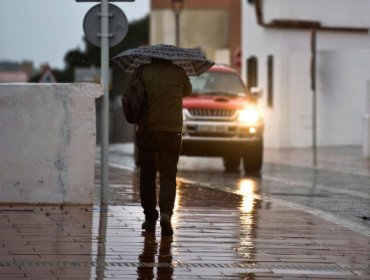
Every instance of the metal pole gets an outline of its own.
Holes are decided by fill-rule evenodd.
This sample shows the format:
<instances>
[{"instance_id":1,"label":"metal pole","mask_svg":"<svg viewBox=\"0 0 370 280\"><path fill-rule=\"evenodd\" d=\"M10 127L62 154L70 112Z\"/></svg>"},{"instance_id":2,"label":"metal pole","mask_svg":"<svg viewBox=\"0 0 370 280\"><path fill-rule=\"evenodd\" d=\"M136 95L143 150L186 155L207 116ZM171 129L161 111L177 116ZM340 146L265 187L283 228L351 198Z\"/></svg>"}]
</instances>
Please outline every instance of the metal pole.
<instances>
[{"instance_id":1,"label":"metal pole","mask_svg":"<svg viewBox=\"0 0 370 280\"><path fill-rule=\"evenodd\" d=\"M108 38L109 30L109 0L101 0L101 84L103 88L103 95L101 115L101 182L101 205L105 206L108 205L108 156L109 134L109 36Z\"/></svg>"},{"instance_id":2,"label":"metal pole","mask_svg":"<svg viewBox=\"0 0 370 280\"><path fill-rule=\"evenodd\" d=\"M98 249L97 256L97 266L99 266L99 269L97 269L97 279L104 279L105 270L106 252L106 241L107 223L108 213L107 208L102 208L102 206L100 210L99 229Z\"/></svg>"},{"instance_id":3,"label":"metal pole","mask_svg":"<svg viewBox=\"0 0 370 280\"><path fill-rule=\"evenodd\" d=\"M316 68L317 46L317 30L313 29L311 33L311 88L313 93L312 100L312 137L313 159L313 165L316 166L317 164L317 101L316 80Z\"/></svg>"},{"instance_id":4,"label":"metal pole","mask_svg":"<svg viewBox=\"0 0 370 280\"><path fill-rule=\"evenodd\" d=\"M180 33L179 35L180 31L179 26L180 12L181 11L177 10L175 12L175 26L176 30L175 31L176 35L175 33L176 39L176 46L179 47L180 47Z\"/></svg>"}]
</instances>

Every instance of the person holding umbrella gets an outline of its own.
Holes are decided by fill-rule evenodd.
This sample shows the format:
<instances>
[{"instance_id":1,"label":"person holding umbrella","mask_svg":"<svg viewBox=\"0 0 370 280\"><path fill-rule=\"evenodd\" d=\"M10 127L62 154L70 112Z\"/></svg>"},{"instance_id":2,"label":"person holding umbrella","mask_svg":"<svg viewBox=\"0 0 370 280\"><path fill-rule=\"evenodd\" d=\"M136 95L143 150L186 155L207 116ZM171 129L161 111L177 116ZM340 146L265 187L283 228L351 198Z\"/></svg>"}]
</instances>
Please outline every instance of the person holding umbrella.
<instances>
[{"instance_id":1,"label":"person holding umbrella","mask_svg":"<svg viewBox=\"0 0 370 280\"><path fill-rule=\"evenodd\" d=\"M181 151L182 131L182 98L190 94L192 89L188 76L201 74L210 68L214 63L206 59L199 49L187 49L164 44L142 47L128 50L111 59L126 73L135 73L141 67L141 77L147 96L147 111L137 125L137 142L139 151L140 175L140 196L145 218L142 228L147 232L155 232L156 225L159 215L156 205L156 177L158 171L160 185L159 202L161 233L164 236L173 236L173 231L171 220L175 201L177 165Z\"/></svg>"}]
</instances>

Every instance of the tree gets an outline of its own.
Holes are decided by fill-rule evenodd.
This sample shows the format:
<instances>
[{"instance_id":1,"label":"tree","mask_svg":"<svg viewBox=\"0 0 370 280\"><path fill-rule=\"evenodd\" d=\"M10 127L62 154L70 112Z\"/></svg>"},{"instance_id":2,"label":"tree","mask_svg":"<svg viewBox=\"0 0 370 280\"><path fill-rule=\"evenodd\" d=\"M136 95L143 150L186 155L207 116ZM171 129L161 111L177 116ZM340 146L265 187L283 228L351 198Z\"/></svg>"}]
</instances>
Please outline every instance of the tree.
<instances>
[{"instance_id":1,"label":"tree","mask_svg":"<svg viewBox=\"0 0 370 280\"><path fill-rule=\"evenodd\" d=\"M54 75L58 82L74 82L74 69L78 67L100 67L101 61L100 48L93 45L87 41L86 37L83 38L85 46L85 52L78 49L69 50L65 55L64 60L66 65L64 70L52 69ZM139 20L133 22L129 24L128 32L123 41L116 46L110 49L110 58L125 50L143 45L147 45L149 41L149 15ZM38 74L30 79L30 82L35 82L39 81L41 74Z\"/></svg>"}]
</instances>

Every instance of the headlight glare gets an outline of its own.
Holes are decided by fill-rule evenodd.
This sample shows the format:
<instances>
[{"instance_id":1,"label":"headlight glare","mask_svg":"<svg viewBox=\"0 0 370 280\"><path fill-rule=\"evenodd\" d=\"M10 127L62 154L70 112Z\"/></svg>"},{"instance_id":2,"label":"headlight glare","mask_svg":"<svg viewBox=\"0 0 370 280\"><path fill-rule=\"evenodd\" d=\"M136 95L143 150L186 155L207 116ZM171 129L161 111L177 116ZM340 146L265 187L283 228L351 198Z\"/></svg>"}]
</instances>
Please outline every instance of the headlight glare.
<instances>
[{"instance_id":1,"label":"headlight glare","mask_svg":"<svg viewBox=\"0 0 370 280\"><path fill-rule=\"evenodd\" d=\"M185 109L183 109L182 112L183 117L183 121L186 120L186 116L187 110Z\"/></svg>"},{"instance_id":2,"label":"headlight glare","mask_svg":"<svg viewBox=\"0 0 370 280\"><path fill-rule=\"evenodd\" d=\"M253 125L257 123L260 117L260 115L257 109L258 108L251 107L240 111L239 110L238 121L246 124Z\"/></svg>"}]
</instances>

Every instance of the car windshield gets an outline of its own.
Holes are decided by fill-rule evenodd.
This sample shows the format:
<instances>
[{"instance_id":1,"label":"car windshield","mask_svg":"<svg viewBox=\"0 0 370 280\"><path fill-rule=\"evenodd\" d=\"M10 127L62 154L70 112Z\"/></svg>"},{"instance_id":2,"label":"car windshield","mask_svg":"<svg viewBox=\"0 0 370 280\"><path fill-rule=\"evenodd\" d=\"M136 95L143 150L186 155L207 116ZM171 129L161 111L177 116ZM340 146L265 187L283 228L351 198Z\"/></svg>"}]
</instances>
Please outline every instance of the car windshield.
<instances>
[{"instance_id":1,"label":"car windshield","mask_svg":"<svg viewBox=\"0 0 370 280\"><path fill-rule=\"evenodd\" d=\"M191 76L190 79L193 89L193 93L198 94L202 94L206 95L209 94L216 95L214 94L225 95L238 95L245 96L245 88L243 83L237 74L229 73L217 72L213 72L209 71L204 73L199 76Z\"/></svg>"}]
</instances>

